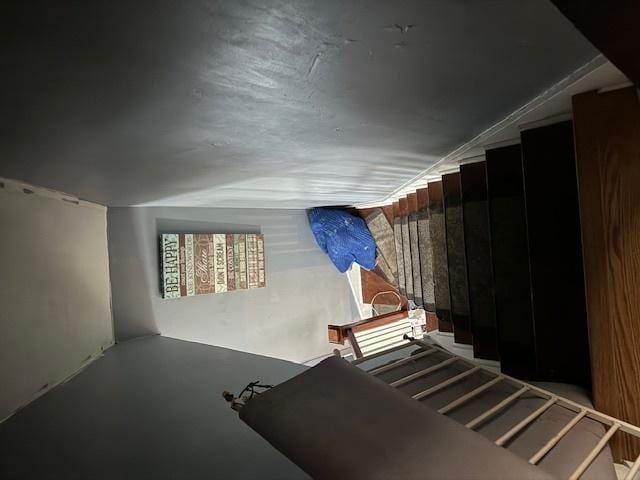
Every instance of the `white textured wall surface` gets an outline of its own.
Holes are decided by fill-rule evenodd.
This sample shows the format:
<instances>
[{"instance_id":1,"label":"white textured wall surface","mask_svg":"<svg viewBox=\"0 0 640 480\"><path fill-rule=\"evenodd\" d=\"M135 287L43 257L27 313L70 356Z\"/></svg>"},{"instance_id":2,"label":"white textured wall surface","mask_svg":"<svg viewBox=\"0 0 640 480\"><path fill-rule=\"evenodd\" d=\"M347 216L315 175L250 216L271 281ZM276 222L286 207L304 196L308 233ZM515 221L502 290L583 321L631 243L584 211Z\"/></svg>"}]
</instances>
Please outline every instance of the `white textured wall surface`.
<instances>
[{"instance_id":1,"label":"white textured wall surface","mask_svg":"<svg viewBox=\"0 0 640 480\"><path fill-rule=\"evenodd\" d=\"M156 333L179 339L219 346L292 361L303 362L331 352L335 345L329 344L327 338L327 325L331 323L346 323L359 319L346 275L340 274L314 241L305 210L179 208L132 207L108 209L109 243L115 329L118 340ZM266 288L171 299L160 298L158 236L163 233L190 233L263 233L265 237L266 269Z\"/></svg>"},{"instance_id":2,"label":"white textured wall surface","mask_svg":"<svg viewBox=\"0 0 640 480\"><path fill-rule=\"evenodd\" d=\"M0 224L2 228L0 238L0 261L2 268L0 279L0 420L10 415L17 409L75 373L113 343L113 328L111 312L106 227L106 209L100 206L67 198L59 194L0 179Z\"/></svg>"}]
</instances>

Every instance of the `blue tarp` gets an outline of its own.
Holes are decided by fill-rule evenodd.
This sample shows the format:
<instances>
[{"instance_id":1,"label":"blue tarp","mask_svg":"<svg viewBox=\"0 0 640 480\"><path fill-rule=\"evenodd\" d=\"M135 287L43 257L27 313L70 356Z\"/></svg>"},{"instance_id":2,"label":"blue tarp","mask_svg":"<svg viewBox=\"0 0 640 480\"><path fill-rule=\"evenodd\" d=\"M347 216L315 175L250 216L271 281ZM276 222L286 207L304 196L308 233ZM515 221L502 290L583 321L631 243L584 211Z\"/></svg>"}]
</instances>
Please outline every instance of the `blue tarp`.
<instances>
[{"instance_id":1,"label":"blue tarp","mask_svg":"<svg viewBox=\"0 0 640 480\"><path fill-rule=\"evenodd\" d=\"M348 271L354 261L368 270L372 270L376 263L376 244L364 220L343 210L324 208L313 208L307 213L312 231L319 246L330 258L340 272Z\"/></svg>"}]
</instances>

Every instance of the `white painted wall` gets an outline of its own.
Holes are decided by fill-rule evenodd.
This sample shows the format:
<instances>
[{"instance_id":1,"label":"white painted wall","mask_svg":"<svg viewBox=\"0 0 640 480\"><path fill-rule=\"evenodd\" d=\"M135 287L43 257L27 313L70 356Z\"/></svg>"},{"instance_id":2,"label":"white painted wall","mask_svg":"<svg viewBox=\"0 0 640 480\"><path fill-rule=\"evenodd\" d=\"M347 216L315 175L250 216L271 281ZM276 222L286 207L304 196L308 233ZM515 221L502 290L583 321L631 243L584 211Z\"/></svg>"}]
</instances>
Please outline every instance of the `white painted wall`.
<instances>
[{"instance_id":1,"label":"white painted wall","mask_svg":"<svg viewBox=\"0 0 640 480\"><path fill-rule=\"evenodd\" d=\"M29 402L75 373L113 343L113 329L111 313L106 230L106 208L12 181L0 179L0 263L2 267L0 278L0 420L4 419Z\"/></svg>"},{"instance_id":2,"label":"white painted wall","mask_svg":"<svg viewBox=\"0 0 640 480\"><path fill-rule=\"evenodd\" d=\"M186 208L127 207L109 209L109 244L115 329L118 340L155 333L174 338L213 345L302 363L330 353L336 347L327 340L327 324L351 323L359 318L346 275L340 273L317 245L310 230L305 210ZM266 270L266 288L173 299L162 299L159 290L159 267L158 238L161 233L188 233L239 233L262 232L265 236Z\"/></svg>"}]
</instances>

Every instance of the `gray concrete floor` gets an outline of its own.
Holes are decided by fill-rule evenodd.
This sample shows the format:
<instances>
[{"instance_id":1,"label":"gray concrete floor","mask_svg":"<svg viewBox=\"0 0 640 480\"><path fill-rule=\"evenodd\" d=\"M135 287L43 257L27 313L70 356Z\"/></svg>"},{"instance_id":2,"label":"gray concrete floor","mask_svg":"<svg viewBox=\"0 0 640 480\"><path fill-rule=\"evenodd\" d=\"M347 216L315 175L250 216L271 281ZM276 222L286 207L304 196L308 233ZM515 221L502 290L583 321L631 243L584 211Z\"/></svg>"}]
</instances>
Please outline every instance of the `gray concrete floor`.
<instances>
[{"instance_id":1,"label":"gray concrete floor","mask_svg":"<svg viewBox=\"0 0 640 480\"><path fill-rule=\"evenodd\" d=\"M305 367L280 360L189 342L154 336L118 344L74 378L43 396L0 425L0 479L181 479L204 478L245 479L298 479L309 477L242 422L220 396L224 389L238 393L248 382L258 379L268 383L279 383L302 371Z\"/></svg>"}]
</instances>

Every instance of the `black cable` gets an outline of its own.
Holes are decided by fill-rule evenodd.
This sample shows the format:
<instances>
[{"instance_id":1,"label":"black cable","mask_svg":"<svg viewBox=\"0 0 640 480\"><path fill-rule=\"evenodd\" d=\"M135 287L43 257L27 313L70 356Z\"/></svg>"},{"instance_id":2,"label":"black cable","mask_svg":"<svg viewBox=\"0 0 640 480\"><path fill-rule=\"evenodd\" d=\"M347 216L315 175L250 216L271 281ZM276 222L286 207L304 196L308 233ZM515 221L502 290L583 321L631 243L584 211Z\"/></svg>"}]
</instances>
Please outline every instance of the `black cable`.
<instances>
[{"instance_id":1,"label":"black cable","mask_svg":"<svg viewBox=\"0 0 640 480\"><path fill-rule=\"evenodd\" d=\"M264 385L260 384L260 380L257 381L251 382L242 390L238 396L238 398L242 398L242 395L248 392L249 396L245 399L247 400L251 399L256 395L260 393L255 389L262 389L263 391L274 387L271 385Z\"/></svg>"}]
</instances>

